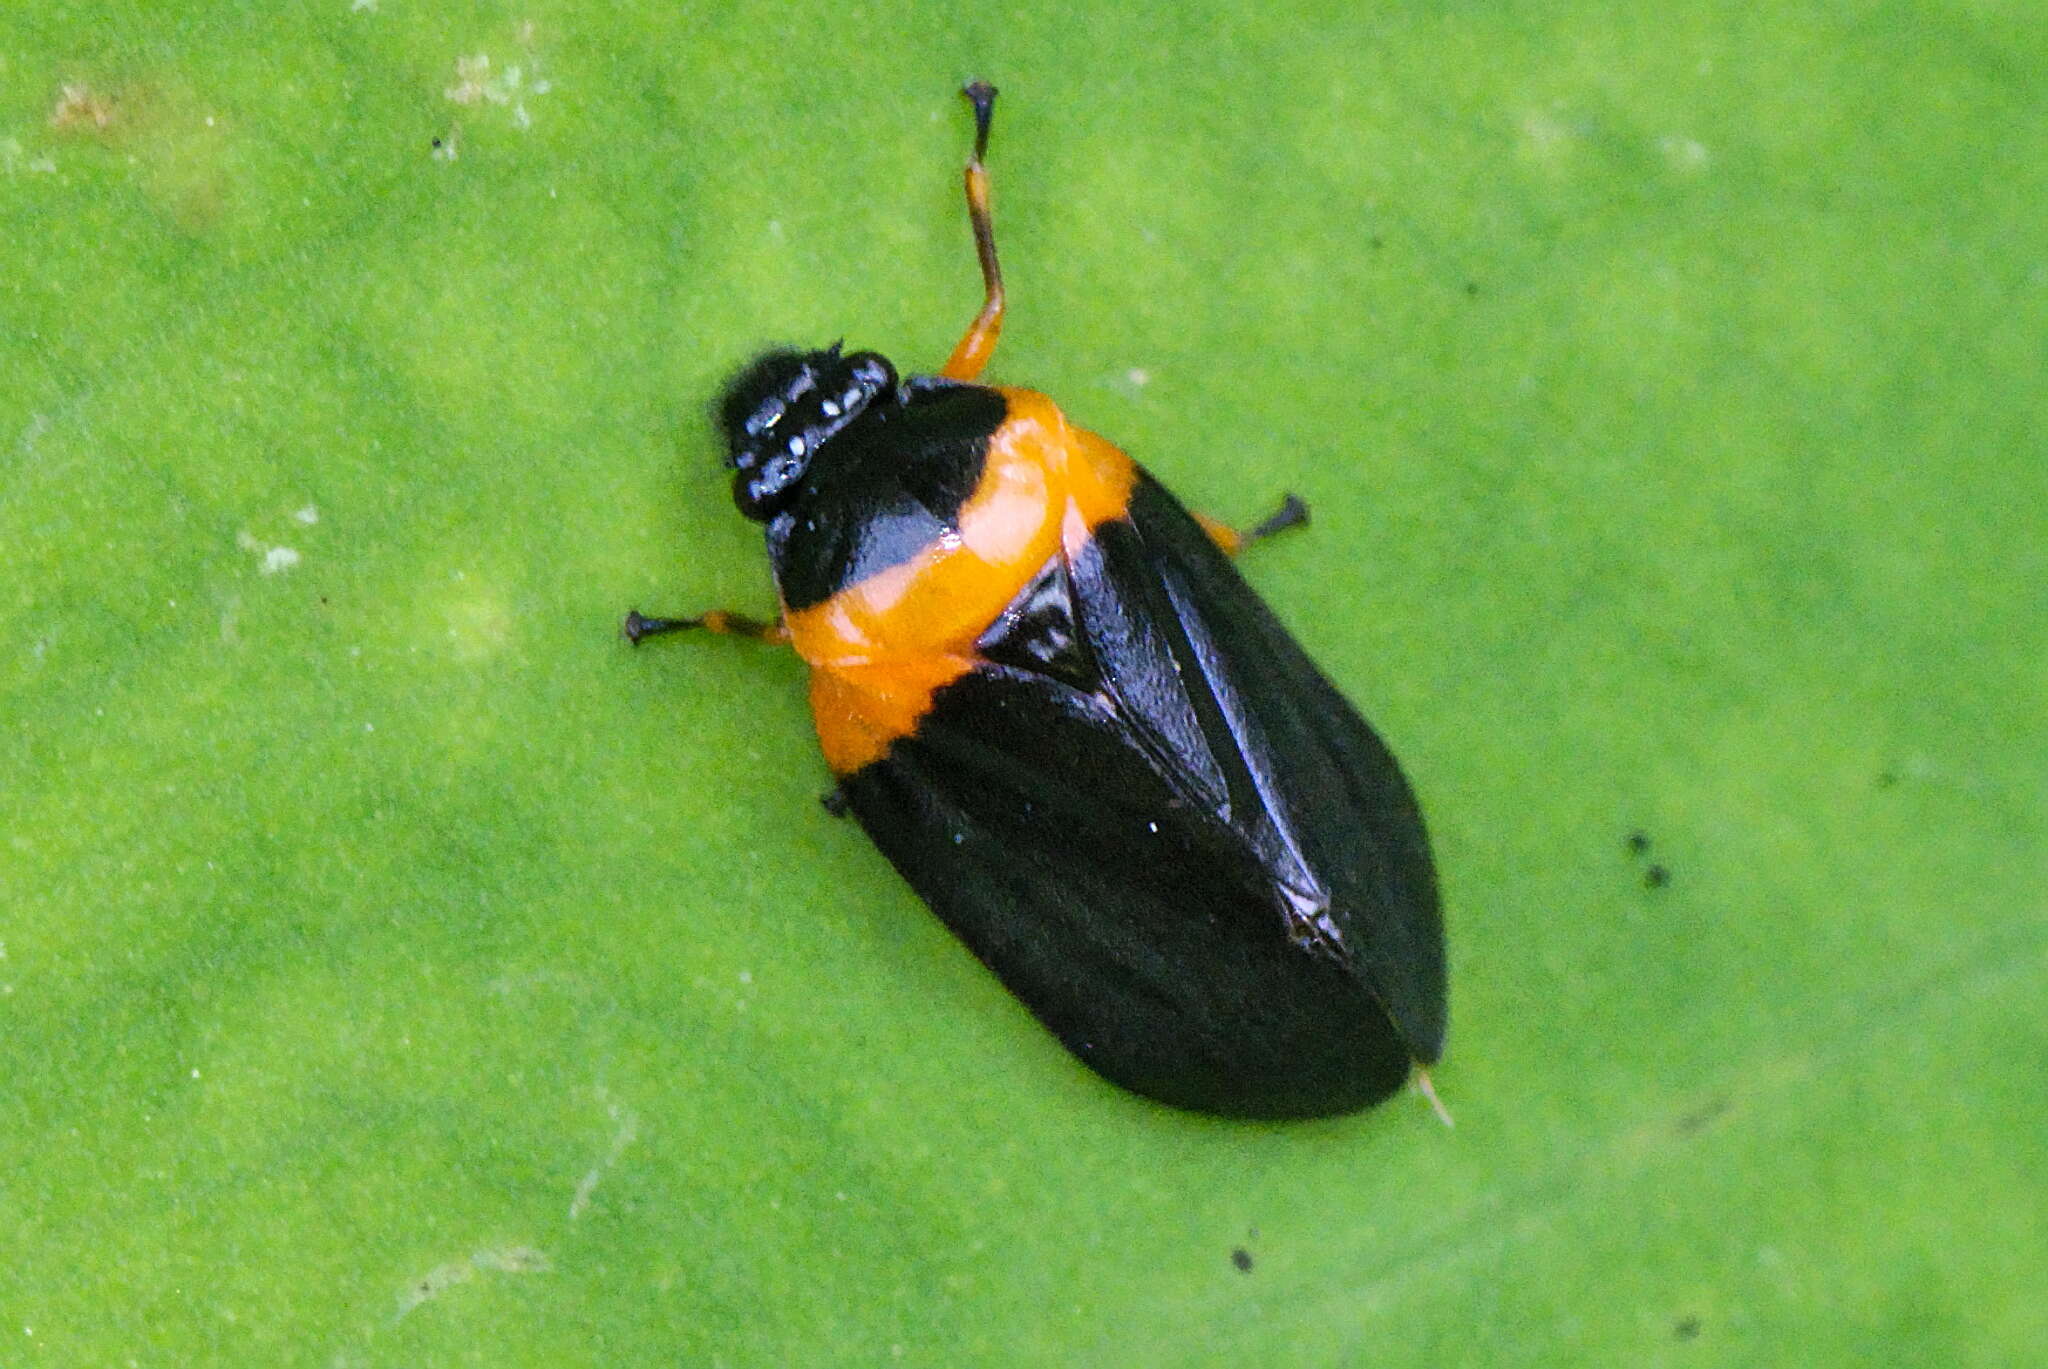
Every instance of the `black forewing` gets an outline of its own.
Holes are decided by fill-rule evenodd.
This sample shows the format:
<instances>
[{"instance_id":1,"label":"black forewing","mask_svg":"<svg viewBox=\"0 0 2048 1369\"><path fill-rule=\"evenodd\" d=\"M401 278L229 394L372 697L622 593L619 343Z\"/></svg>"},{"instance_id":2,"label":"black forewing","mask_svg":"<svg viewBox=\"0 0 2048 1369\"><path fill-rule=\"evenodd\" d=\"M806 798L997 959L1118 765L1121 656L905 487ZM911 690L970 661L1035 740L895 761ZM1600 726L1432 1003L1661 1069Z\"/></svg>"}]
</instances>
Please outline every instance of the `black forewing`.
<instances>
[{"instance_id":1,"label":"black forewing","mask_svg":"<svg viewBox=\"0 0 2048 1369\"><path fill-rule=\"evenodd\" d=\"M1059 593L1036 586L1031 614L1065 598L1074 640L1055 679L1010 640L993 643L994 661L943 691L916 732L844 783L852 806L878 845L940 916L1078 1056L1115 1082L1180 1106L1247 1116L1323 1115L1361 1107L1400 1087L1412 1058L1434 1059L1442 1034L1441 960L1433 888L1418 816L1391 759L1169 494L1147 479L1134 497L1130 521L1104 525L1086 553L1053 571ZM1283 910L1304 899L1326 901L1340 938L1334 954L1307 949L1290 934ZM1391 975L1384 969L1412 942L1422 959Z\"/></svg>"},{"instance_id":2,"label":"black forewing","mask_svg":"<svg viewBox=\"0 0 2048 1369\"><path fill-rule=\"evenodd\" d=\"M1443 934L1436 878L1419 805L1392 754L1355 708L1337 691L1191 516L1163 486L1141 474L1128 526L1103 529L1110 584L1164 587L1176 608L1170 619L1185 632L1189 651L1175 653L1185 675L1203 681L1228 733L1206 730L1215 754L1241 756L1260 799L1252 813L1234 816L1232 823L1261 844L1280 838L1318 880L1346 949L1346 958L1365 976L1417 1060L1430 1064L1440 1056L1446 1023Z\"/></svg>"}]
</instances>

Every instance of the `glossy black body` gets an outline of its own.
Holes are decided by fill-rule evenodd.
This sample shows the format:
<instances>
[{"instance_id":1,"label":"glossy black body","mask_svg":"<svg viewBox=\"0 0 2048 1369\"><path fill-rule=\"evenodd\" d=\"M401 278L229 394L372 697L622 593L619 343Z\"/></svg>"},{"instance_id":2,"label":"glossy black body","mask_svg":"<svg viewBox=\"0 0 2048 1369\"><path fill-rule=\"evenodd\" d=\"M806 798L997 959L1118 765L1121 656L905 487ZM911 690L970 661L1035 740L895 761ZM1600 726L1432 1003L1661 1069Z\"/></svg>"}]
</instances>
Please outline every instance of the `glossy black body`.
<instances>
[{"instance_id":1,"label":"glossy black body","mask_svg":"<svg viewBox=\"0 0 2048 1369\"><path fill-rule=\"evenodd\" d=\"M915 732L841 782L840 793L874 842L938 915L1080 1059L1114 1083L1177 1107L1238 1117L1285 1118L1343 1114L1383 1099L1442 1050L1446 973L1435 879L1418 805L1387 748L1301 650L1206 533L1169 492L1142 472L1125 517L1101 524L1081 555L1056 557L981 638L982 665L938 693ZM979 386L913 379L822 443L766 520L771 561L787 605L798 609L905 557L950 528L1005 407L1000 393ZM759 405L727 404L728 434L748 439L730 415ZM788 382L763 373L733 393Z\"/></svg>"}]
</instances>

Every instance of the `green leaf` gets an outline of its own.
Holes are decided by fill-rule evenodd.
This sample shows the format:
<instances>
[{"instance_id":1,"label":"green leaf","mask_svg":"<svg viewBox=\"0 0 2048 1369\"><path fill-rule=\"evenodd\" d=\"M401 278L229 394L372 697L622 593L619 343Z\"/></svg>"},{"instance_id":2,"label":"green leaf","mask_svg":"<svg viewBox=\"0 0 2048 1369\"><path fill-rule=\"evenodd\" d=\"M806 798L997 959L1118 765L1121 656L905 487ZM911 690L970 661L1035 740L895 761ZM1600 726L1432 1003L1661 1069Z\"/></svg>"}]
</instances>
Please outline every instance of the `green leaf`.
<instances>
[{"instance_id":1,"label":"green leaf","mask_svg":"<svg viewBox=\"0 0 2048 1369\"><path fill-rule=\"evenodd\" d=\"M2047 32L2024 4L1245 7L350 4L70 2L0 16L0 1279L0 1363L12 1365L1558 1364L2013 1364L2048 1340L2048 918L2048 625ZM1344 1122L1254 1127L1174 1114L1111 1090L1075 1064L924 911L851 825L828 819L796 661L740 642L624 648L622 611L772 606L753 532L731 513L702 411L723 376L765 342L839 338L935 367L979 302L959 188L967 75L1004 87L991 158L1013 310L996 375L1046 390L1206 509L1245 520L1296 489L1318 521L1248 558L1248 572L1394 743L1425 798L1445 879L1454 959L1447 1132L1413 1096Z\"/></svg>"}]
</instances>

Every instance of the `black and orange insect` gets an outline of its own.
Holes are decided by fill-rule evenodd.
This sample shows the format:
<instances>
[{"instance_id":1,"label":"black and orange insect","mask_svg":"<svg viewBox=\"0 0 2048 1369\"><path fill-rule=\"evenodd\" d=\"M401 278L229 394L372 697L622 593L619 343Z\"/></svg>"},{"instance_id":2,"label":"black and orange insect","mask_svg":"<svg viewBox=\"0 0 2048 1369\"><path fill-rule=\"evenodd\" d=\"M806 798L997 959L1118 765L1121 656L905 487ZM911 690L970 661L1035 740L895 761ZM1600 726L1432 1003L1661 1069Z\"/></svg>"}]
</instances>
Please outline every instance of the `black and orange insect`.
<instances>
[{"instance_id":1,"label":"black and orange insect","mask_svg":"<svg viewBox=\"0 0 2048 1369\"><path fill-rule=\"evenodd\" d=\"M791 644L810 669L810 705L840 800L923 899L1079 1059L1116 1084L1177 1107L1245 1118L1343 1114L1379 1101L1440 1055L1446 1025L1445 958L1436 882L1419 808L1392 755L1242 579L1231 558L1243 545L1304 518L1297 500L1245 534L1195 515L1110 441L1072 424L1045 394L977 383L1002 329L1005 297L991 226L985 154L995 91L981 82L966 87L977 124L965 187L987 298L940 373L905 377L876 352L771 350L730 381L718 408L740 513L762 524L782 612L773 624L718 611L687 619L626 618L628 640L690 627Z\"/></svg>"}]
</instances>

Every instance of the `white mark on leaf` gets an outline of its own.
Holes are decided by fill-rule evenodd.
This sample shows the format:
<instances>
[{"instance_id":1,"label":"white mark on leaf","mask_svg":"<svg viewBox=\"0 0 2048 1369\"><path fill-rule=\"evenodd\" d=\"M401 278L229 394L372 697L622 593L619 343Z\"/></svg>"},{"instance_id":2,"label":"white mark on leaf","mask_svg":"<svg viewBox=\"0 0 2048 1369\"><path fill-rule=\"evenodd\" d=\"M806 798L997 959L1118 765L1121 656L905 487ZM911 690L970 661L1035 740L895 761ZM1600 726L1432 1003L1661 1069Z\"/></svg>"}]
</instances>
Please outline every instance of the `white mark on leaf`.
<instances>
[{"instance_id":1,"label":"white mark on leaf","mask_svg":"<svg viewBox=\"0 0 2048 1369\"><path fill-rule=\"evenodd\" d=\"M1668 135L1658 140L1658 149L1674 169L1687 172L1699 171L1705 168L1709 160L1709 150L1696 139L1679 135Z\"/></svg>"},{"instance_id":2,"label":"white mark on leaf","mask_svg":"<svg viewBox=\"0 0 2048 1369\"><path fill-rule=\"evenodd\" d=\"M303 558L299 551L287 546L267 544L245 530L238 533L236 539L238 547L257 556L259 573L273 575L287 571L299 565Z\"/></svg>"},{"instance_id":3,"label":"white mark on leaf","mask_svg":"<svg viewBox=\"0 0 2048 1369\"><path fill-rule=\"evenodd\" d=\"M491 56L484 51L456 58L454 83L444 89L444 95L450 102L466 107L497 106L507 108L513 127L523 130L532 126L532 116L526 100L548 94L552 88L552 82L516 62L495 71ZM522 33L522 41L530 42L530 34Z\"/></svg>"},{"instance_id":4,"label":"white mark on leaf","mask_svg":"<svg viewBox=\"0 0 2048 1369\"><path fill-rule=\"evenodd\" d=\"M471 1281L483 1273L528 1274L551 1272L553 1265L546 1253L528 1245L480 1249L465 1258L438 1265L410 1283L399 1293L397 1315L401 1319L423 1304L436 1299L452 1288Z\"/></svg>"},{"instance_id":5,"label":"white mark on leaf","mask_svg":"<svg viewBox=\"0 0 2048 1369\"><path fill-rule=\"evenodd\" d=\"M599 1100L606 1104L608 1115L614 1126L613 1134L603 1156L580 1180L573 1195L568 1214L570 1221L578 1220L589 1208L594 1194L603 1178L619 1161L638 1136L639 1122L636 1114L610 1098L608 1092L600 1086L598 1093Z\"/></svg>"},{"instance_id":6,"label":"white mark on leaf","mask_svg":"<svg viewBox=\"0 0 2048 1369\"><path fill-rule=\"evenodd\" d=\"M1540 161L1554 161L1568 151L1580 134L1557 113L1549 110L1535 110L1525 114L1521 123L1524 153Z\"/></svg>"}]
</instances>

